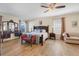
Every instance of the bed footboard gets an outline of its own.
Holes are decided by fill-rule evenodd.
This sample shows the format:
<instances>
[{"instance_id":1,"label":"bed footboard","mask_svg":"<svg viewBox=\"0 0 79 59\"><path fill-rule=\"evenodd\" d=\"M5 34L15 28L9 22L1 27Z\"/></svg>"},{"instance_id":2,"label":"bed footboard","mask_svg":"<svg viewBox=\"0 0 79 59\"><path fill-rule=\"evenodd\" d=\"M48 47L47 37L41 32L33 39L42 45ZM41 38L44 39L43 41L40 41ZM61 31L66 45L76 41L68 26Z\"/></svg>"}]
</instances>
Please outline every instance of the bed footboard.
<instances>
[{"instance_id":1,"label":"bed footboard","mask_svg":"<svg viewBox=\"0 0 79 59\"><path fill-rule=\"evenodd\" d=\"M40 40L41 46L43 46L43 35L41 35Z\"/></svg>"}]
</instances>

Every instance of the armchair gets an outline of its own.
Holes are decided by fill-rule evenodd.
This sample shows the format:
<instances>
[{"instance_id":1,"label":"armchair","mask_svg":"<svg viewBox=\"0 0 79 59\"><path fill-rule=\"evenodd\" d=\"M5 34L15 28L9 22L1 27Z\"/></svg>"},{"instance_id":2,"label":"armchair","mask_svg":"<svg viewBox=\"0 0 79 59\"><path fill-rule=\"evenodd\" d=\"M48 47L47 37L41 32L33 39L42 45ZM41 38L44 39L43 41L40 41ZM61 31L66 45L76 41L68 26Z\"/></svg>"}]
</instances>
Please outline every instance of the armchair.
<instances>
[{"instance_id":1,"label":"armchair","mask_svg":"<svg viewBox=\"0 0 79 59\"><path fill-rule=\"evenodd\" d=\"M31 44L31 47L33 43L36 43L36 35L31 35L33 36L29 37L25 34L21 35L21 43L23 43L23 39L26 43L27 42Z\"/></svg>"}]
</instances>

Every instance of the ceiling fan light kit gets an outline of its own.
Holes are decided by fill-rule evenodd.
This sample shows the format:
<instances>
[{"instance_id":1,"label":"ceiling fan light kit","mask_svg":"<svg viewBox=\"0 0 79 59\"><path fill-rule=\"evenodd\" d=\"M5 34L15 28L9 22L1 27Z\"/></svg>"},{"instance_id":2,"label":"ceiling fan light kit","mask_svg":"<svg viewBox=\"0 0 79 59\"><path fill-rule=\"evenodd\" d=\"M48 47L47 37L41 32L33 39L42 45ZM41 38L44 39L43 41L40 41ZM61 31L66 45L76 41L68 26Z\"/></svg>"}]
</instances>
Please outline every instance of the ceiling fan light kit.
<instances>
[{"instance_id":1,"label":"ceiling fan light kit","mask_svg":"<svg viewBox=\"0 0 79 59\"><path fill-rule=\"evenodd\" d=\"M45 5L41 5L41 7L46 8L47 8L47 10L43 12L45 13L49 11L51 11L55 9L65 8L67 6L63 5L56 6L56 3L52 3Z\"/></svg>"}]
</instances>

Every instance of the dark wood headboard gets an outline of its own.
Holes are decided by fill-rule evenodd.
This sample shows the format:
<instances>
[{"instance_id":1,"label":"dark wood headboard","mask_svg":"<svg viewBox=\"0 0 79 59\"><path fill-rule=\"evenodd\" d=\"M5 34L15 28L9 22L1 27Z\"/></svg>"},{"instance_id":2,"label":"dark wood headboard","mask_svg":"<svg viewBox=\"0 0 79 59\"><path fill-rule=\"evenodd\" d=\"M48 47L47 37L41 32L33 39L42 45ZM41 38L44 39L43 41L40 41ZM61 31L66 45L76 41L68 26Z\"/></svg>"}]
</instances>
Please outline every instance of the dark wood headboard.
<instances>
[{"instance_id":1,"label":"dark wood headboard","mask_svg":"<svg viewBox=\"0 0 79 59\"><path fill-rule=\"evenodd\" d=\"M43 29L47 31L45 32L49 32L49 26L34 26L33 29L41 29L39 30Z\"/></svg>"}]
</instances>

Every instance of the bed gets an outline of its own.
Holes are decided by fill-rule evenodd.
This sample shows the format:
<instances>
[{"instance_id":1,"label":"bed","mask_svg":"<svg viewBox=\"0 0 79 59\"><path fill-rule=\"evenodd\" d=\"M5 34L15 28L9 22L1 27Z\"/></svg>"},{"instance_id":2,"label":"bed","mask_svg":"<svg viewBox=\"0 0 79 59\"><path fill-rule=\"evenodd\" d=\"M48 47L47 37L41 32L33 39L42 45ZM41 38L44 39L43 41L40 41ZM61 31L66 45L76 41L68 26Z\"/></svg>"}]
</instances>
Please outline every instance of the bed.
<instances>
[{"instance_id":1,"label":"bed","mask_svg":"<svg viewBox=\"0 0 79 59\"><path fill-rule=\"evenodd\" d=\"M25 34L30 35L36 35L37 39L36 37L36 43L39 44L41 43L42 46L44 41L45 42L48 38L48 26L34 26L33 31Z\"/></svg>"},{"instance_id":2,"label":"bed","mask_svg":"<svg viewBox=\"0 0 79 59\"><path fill-rule=\"evenodd\" d=\"M34 30L38 30L39 33L40 31L40 40L42 46L44 41L45 42L48 38L49 28L49 26L34 26L33 28Z\"/></svg>"}]
</instances>

